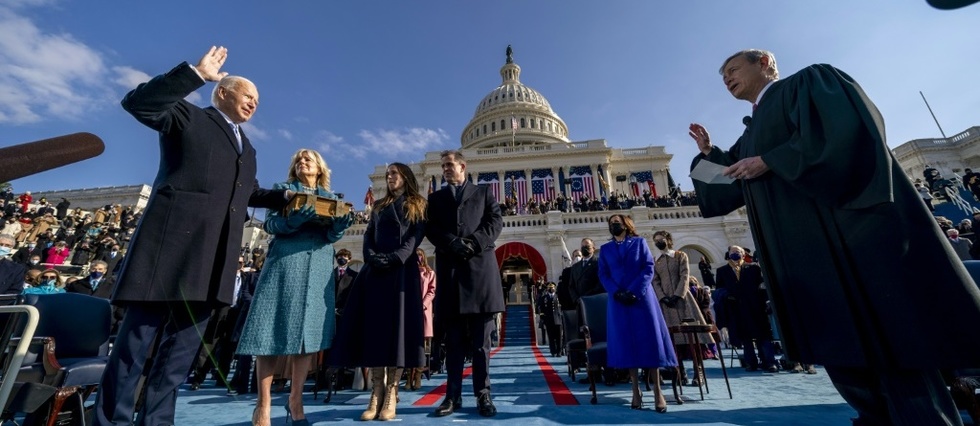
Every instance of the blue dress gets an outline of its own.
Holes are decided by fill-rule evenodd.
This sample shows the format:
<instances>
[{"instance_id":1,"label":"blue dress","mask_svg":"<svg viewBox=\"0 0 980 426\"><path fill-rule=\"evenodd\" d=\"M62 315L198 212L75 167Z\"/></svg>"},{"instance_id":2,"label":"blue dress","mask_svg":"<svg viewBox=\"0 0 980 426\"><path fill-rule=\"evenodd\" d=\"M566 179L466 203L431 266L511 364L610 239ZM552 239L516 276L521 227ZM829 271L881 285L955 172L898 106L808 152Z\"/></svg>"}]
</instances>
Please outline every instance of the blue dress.
<instances>
[{"instance_id":1,"label":"blue dress","mask_svg":"<svg viewBox=\"0 0 980 426\"><path fill-rule=\"evenodd\" d=\"M654 274L654 261L645 239L637 237L627 237L622 243L611 241L601 246L599 254L599 279L609 295L607 311L607 365L614 368L648 368L676 366L677 361L670 335L651 284ZM640 298L637 302L628 306L614 300L613 294L622 289L628 290Z\"/></svg>"},{"instance_id":2,"label":"blue dress","mask_svg":"<svg viewBox=\"0 0 980 426\"><path fill-rule=\"evenodd\" d=\"M334 251L332 244L342 238L349 222L335 220L334 225L325 226L308 223L295 230L286 224L286 218L278 211L269 211L263 228L275 237L270 244L266 261L260 275L238 346L237 353L248 355L285 355L317 352L330 347L335 331L335 284L333 279ZM287 189L299 192L305 192L299 182L274 184L274 189ZM322 188L317 188L317 195L337 199L334 194Z\"/></svg>"}]
</instances>

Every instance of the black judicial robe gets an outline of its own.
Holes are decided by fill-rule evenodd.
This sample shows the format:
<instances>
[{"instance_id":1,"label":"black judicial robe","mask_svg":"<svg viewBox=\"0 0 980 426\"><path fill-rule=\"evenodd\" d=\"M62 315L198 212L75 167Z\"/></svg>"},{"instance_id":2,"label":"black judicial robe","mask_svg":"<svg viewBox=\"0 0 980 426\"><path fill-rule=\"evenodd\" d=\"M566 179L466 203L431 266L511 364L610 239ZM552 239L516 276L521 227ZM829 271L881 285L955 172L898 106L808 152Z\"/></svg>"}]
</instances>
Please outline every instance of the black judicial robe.
<instances>
[{"instance_id":1,"label":"black judicial robe","mask_svg":"<svg viewBox=\"0 0 980 426\"><path fill-rule=\"evenodd\" d=\"M767 286L788 355L795 360L826 365L864 367L949 368L979 365L980 342L971 331L980 321L980 293L886 145L882 116L857 83L848 75L826 64L812 65L783 80L773 83L764 95L743 134L727 152L715 147L709 155L699 154L692 163L692 168L703 158L726 166L747 157L760 156L771 170L758 178L726 185L710 185L694 181L701 210L705 217L724 215L744 205L762 263Z\"/></svg>"}]
</instances>

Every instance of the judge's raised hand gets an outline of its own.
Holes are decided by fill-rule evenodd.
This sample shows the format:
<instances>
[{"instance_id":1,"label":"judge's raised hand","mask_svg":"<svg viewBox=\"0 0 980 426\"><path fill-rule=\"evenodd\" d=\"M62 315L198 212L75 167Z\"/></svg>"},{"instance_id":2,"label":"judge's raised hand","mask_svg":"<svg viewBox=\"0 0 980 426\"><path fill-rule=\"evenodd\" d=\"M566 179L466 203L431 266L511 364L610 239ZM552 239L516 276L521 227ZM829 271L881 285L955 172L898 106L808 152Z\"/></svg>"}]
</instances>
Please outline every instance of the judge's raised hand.
<instances>
[{"instance_id":1,"label":"judge's raised hand","mask_svg":"<svg viewBox=\"0 0 980 426\"><path fill-rule=\"evenodd\" d=\"M226 72L221 72L220 69L227 58L227 49L224 47L211 46L210 50L203 56L195 67L197 70L206 81L218 81L229 74Z\"/></svg>"},{"instance_id":2,"label":"judge's raised hand","mask_svg":"<svg viewBox=\"0 0 980 426\"><path fill-rule=\"evenodd\" d=\"M712 145L710 141L710 136L707 130L701 125L697 123L692 123L689 127L689 134L697 143L699 149L703 154L708 155L712 149Z\"/></svg>"},{"instance_id":3,"label":"judge's raised hand","mask_svg":"<svg viewBox=\"0 0 980 426\"><path fill-rule=\"evenodd\" d=\"M734 179L752 179L760 176L769 171L769 167L764 163L760 156L756 156L743 159L722 170L723 174Z\"/></svg>"}]
</instances>

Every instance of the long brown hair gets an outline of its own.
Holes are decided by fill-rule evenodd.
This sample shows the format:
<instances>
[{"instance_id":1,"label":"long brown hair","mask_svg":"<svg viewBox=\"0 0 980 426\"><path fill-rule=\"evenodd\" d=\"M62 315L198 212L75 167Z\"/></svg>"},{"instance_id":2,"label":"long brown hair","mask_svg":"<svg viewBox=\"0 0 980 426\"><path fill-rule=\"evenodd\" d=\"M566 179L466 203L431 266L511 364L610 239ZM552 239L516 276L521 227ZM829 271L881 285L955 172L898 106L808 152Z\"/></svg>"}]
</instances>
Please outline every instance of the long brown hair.
<instances>
[{"instance_id":1,"label":"long brown hair","mask_svg":"<svg viewBox=\"0 0 980 426\"><path fill-rule=\"evenodd\" d=\"M417 223L424 220L426 216L427 200L419 194L418 183L412 170L405 164L396 162L389 165L389 167L394 167L396 171L402 178L404 182L404 194L406 198L404 205L405 213L410 223ZM374 203L373 210L379 212L384 208L393 203L397 197L385 186L385 196Z\"/></svg>"}]
</instances>

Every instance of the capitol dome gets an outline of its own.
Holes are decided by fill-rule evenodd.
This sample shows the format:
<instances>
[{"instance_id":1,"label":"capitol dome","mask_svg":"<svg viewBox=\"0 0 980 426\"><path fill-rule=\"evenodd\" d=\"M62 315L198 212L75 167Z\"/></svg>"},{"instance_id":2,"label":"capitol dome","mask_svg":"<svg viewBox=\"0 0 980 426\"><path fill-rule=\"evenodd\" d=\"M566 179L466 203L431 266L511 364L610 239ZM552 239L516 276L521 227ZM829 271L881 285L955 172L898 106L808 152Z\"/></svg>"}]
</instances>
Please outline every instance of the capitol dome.
<instances>
[{"instance_id":1,"label":"capitol dome","mask_svg":"<svg viewBox=\"0 0 980 426\"><path fill-rule=\"evenodd\" d=\"M502 84L493 90L481 100L471 120L461 135L461 148L482 148L563 143L568 143L568 129L564 122L552 109L548 101L537 91L521 83L519 79L521 68L513 61L511 47L507 47L507 62L500 70Z\"/></svg>"}]
</instances>

